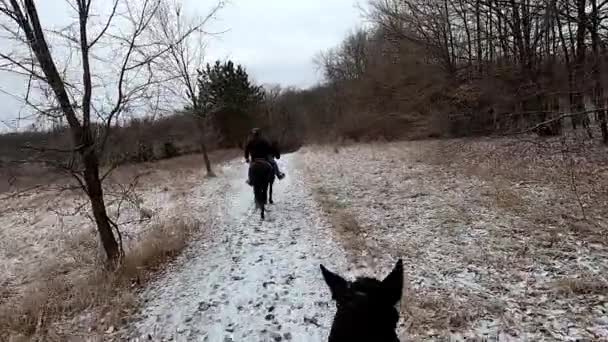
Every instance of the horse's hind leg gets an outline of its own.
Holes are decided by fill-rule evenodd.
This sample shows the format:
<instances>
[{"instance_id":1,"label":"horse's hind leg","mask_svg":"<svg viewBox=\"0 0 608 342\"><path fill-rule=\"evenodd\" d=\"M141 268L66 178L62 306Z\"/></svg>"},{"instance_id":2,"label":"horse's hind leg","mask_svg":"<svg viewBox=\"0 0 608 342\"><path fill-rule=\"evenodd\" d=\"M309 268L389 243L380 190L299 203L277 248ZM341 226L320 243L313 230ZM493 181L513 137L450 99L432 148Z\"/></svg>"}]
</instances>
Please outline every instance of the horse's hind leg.
<instances>
[{"instance_id":1,"label":"horse's hind leg","mask_svg":"<svg viewBox=\"0 0 608 342\"><path fill-rule=\"evenodd\" d=\"M258 209L259 209L259 203L258 198L257 189L254 188L254 198L255 208Z\"/></svg>"},{"instance_id":2,"label":"horse's hind leg","mask_svg":"<svg viewBox=\"0 0 608 342\"><path fill-rule=\"evenodd\" d=\"M268 185L266 185L263 190L263 202L264 204L268 204Z\"/></svg>"},{"instance_id":3,"label":"horse's hind leg","mask_svg":"<svg viewBox=\"0 0 608 342\"><path fill-rule=\"evenodd\" d=\"M270 204L274 204L273 197L273 181L271 181L269 185L269 202Z\"/></svg>"},{"instance_id":4,"label":"horse's hind leg","mask_svg":"<svg viewBox=\"0 0 608 342\"><path fill-rule=\"evenodd\" d=\"M261 205L260 203L261 209L261 219L264 220L265 218L265 206L267 203L267 190L268 190L267 186L264 186L261 190Z\"/></svg>"},{"instance_id":5,"label":"horse's hind leg","mask_svg":"<svg viewBox=\"0 0 608 342\"><path fill-rule=\"evenodd\" d=\"M264 208L265 202L265 191L263 188L256 184L255 186L254 184L254 193L256 208L260 209L261 215L261 219L264 220L265 216L265 206Z\"/></svg>"}]
</instances>

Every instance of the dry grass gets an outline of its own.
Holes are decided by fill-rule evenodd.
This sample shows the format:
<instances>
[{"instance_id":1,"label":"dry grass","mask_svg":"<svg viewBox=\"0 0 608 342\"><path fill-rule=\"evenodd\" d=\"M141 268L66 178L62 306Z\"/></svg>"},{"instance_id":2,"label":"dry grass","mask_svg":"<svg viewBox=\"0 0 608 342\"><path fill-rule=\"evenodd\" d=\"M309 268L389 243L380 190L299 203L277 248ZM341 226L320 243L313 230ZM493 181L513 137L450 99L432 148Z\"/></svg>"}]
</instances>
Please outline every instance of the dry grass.
<instances>
[{"instance_id":1,"label":"dry grass","mask_svg":"<svg viewBox=\"0 0 608 342\"><path fill-rule=\"evenodd\" d=\"M190 236L199 227L199 223L182 221L153 226L142 235L127 251L123 265L115 273L103 270L96 244L96 236L89 234L79 236L66 252L73 256L73 262L66 264L58 264L52 260L20 294L6 298L0 305L0 340L17 340L64 341L70 339L81 340L88 338L104 336L103 340L109 339L126 320L137 305L135 291L163 265L174 258L187 244Z\"/></svg>"},{"instance_id":2,"label":"dry grass","mask_svg":"<svg viewBox=\"0 0 608 342\"><path fill-rule=\"evenodd\" d=\"M366 266L372 269L375 268L375 261L372 257L373 253L367 253L372 247L366 243L367 232L361 227L356 218L349 210L347 205L339 200L334 191L327 188L317 187L314 192L315 198L329 219L337 238L338 242L342 245L351 264L355 264L359 263L362 255L368 256L364 262Z\"/></svg>"},{"instance_id":3,"label":"dry grass","mask_svg":"<svg viewBox=\"0 0 608 342\"><path fill-rule=\"evenodd\" d=\"M405 327L426 327L440 331L448 329L459 329L465 327L471 322L483 315L485 304L476 309L470 306L455 302L453 295L439 292L432 294L420 294L411 288L411 284L406 278L404 292L400 306L400 311L403 315ZM351 265L359 265L363 259L364 266L372 270L377 267L376 257L390 251L399 250L399 247L383 245L382 249L367 240L375 234L358 224L357 218L347 204L341 201L337 192L324 187L320 186L315 189L315 198L329 218L338 240L343 247Z\"/></svg>"},{"instance_id":4,"label":"dry grass","mask_svg":"<svg viewBox=\"0 0 608 342\"><path fill-rule=\"evenodd\" d=\"M317 187L315 193L317 201L321 204L323 211L328 214L334 228L339 234L354 237L361 232L361 229L352 215L348 215L345 204L339 201L331 190L321 187ZM351 239L344 239L343 243Z\"/></svg>"},{"instance_id":5,"label":"dry grass","mask_svg":"<svg viewBox=\"0 0 608 342\"><path fill-rule=\"evenodd\" d=\"M562 229L579 232L582 238L589 242L607 243L603 227L608 226L608 221L604 215L605 205L608 201L608 183L604 176L608 169L608 155L605 148L595 141L590 141L578 132L568 132L564 137L543 139L532 136L527 136L504 139L457 139L426 144L426 148L421 153L426 161L444 168L449 168L456 175L479 178L491 186L496 188L494 205L499 208L525 217L539 225L554 224L560 225ZM542 203L531 199L541 191L547 197L548 203Z\"/></svg>"},{"instance_id":6,"label":"dry grass","mask_svg":"<svg viewBox=\"0 0 608 342\"><path fill-rule=\"evenodd\" d=\"M491 201L493 206L502 210L521 213L527 211L530 205L530 201L513 187L511 183L497 177L488 183L488 190L483 192L482 195Z\"/></svg>"},{"instance_id":7,"label":"dry grass","mask_svg":"<svg viewBox=\"0 0 608 342\"><path fill-rule=\"evenodd\" d=\"M67 178L62 174L61 174L56 170L51 170L43 165L41 164L23 164L19 165L15 164L9 165L11 164L2 165L0 162L0 194L2 194L14 190L32 188Z\"/></svg>"},{"instance_id":8,"label":"dry grass","mask_svg":"<svg viewBox=\"0 0 608 342\"><path fill-rule=\"evenodd\" d=\"M39 164L4 164L0 163L0 197L11 195L12 192L18 192L33 188L63 187L67 185L76 185L72 178L59 170ZM205 168L202 154L188 154L168 159L164 159L151 162L124 164L114 170L109 178L114 182L128 182L136 174L140 174L142 169L151 170L149 180L154 182L169 173L176 173L183 174L190 173L195 169L204 172ZM242 151L235 149L221 149L209 152L209 158L213 168L221 163L241 155ZM105 168L101 173L106 173Z\"/></svg>"},{"instance_id":9,"label":"dry grass","mask_svg":"<svg viewBox=\"0 0 608 342\"><path fill-rule=\"evenodd\" d=\"M608 335L602 319L608 312L605 302L605 260L608 250L602 225L592 223L591 217L601 224L606 217L605 205L598 205L600 197L592 188L604 189L608 184L596 175L604 168L604 161L594 158L595 153L580 153L576 166L579 194L585 206L588 221L582 217L578 202L571 192L567 167L561 157L531 148L537 144L505 139L479 139L474 140L426 141L340 146L338 155L332 147L308 148L304 156L310 165L324 165L323 169L311 166L307 175L310 182L326 190L323 195L340 204L341 214L357 222L361 232L356 241L359 247L368 248L367 253L388 264L400 256L405 262L406 288L402 308L404 340L440 340L488 337L502 332L515 340L563 340L570 338L598 340Z\"/></svg>"},{"instance_id":10,"label":"dry grass","mask_svg":"<svg viewBox=\"0 0 608 342\"><path fill-rule=\"evenodd\" d=\"M555 282L553 285L557 293L561 296L592 295L593 294L603 295L608 292L608 283L605 279L601 278L596 275L591 274L582 277L574 278L570 277L561 279Z\"/></svg>"},{"instance_id":11,"label":"dry grass","mask_svg":"<svg viewBox=\"0 0 608 342\"><path fill-rule=\"evenodd\" d=\"M463 303L458 303L453 296L444 293L424 294L417 293L412 288L405 288L403 296L400 311L404 318L404 324L410 332L417 327L426 327L427 330L443 331L453 329L461 329L465 328L481 316L486 308L483 305L477 308L469 306ZM406 339L411 336L405 334L401 337Z\"/></svg>"}]
</instances>

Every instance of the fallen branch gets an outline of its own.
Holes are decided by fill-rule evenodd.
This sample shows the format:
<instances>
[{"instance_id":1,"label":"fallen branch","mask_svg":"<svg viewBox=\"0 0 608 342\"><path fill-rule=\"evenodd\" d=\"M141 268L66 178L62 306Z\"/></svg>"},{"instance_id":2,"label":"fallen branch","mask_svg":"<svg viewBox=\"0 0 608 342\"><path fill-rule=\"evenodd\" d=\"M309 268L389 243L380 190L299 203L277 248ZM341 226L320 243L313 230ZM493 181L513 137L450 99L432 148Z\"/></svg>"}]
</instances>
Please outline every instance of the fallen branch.
<instances>
[{"instance_id":1,"label":"fallen branch","mask_svg":"<svg viewBox=\"0 0 608 342\"><path fill-rule=\"evenodd\" d=\"M532 127L522 131L502 134L502 136L506 136L519 135L533 132L540 128L544 126L561 120L565 118L579 116L592 113L599 111L604 111L608 110L608 108L595 108L597 109L582 111L578 112L564 113L558 116L542 122Z\"/></svg>"}]
</instances>

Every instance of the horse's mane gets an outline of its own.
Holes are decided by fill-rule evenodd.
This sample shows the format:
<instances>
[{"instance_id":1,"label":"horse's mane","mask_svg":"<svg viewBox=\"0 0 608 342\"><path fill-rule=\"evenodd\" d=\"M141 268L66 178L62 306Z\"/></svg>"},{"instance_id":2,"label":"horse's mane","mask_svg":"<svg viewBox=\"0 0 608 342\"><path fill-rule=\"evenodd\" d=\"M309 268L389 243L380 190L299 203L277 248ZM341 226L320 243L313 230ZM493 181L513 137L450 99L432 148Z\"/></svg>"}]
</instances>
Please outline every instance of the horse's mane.
<instances>
[{"instance_id":1,"label":"horse's mane","mask_svg":"<svg viewBox=\"0 0 608 342\"><path fill-rule=\"evenodd\" d=\"M381 289L381 282L374 278L366 277L357 277L354 282L350 283L352 284L352 288L363 292L376 291L380 289Z\"/></svg>"},{"instance_id":2,"label":"horse's mane","mask_svg":"<svg viewBox=\"0 0 608 342\"><path fill-rule=\"evenodd\" d=\"M358 277L354 282L350 283L350 287L352 291L366 295L372 297L376 297L376 300L380 301L375 303L382 305L382 299L385 295L384 290L380 281L374 278L366 277ZM383 311L380 315L384 317L376 317L378 321L395 327L397 324L399 317L398 311L394 308L394 310L387 311Z\"/></svg>"}]
</instances>

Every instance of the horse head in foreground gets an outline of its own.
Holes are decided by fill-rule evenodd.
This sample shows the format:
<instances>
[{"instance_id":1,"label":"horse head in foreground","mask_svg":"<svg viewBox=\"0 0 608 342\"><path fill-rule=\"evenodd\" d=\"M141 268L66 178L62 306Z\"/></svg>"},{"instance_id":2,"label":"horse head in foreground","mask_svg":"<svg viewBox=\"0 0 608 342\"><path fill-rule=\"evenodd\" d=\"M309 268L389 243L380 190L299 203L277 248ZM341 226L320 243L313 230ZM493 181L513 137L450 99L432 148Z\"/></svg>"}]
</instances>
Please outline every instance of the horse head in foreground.
<instances>
[{"instance_id":1,"label":"horse head in foreground","mask_svg":"<svg viewBox=\"0 0 608 342\"><path fill-rule=\"evenodd\" d=\"M361 277L352 282L346 280L340 276L328 270L322 265L320 266L325 281L329 287L333 298L336 302L337 308L328 342L372 342L399 342L396 332L397 323L399 319L399 313L395 306L401 301L403 282L403 265L400 258L394 268L384 280L380 281L373 278Z\"/></svg>"}]
</instances>

